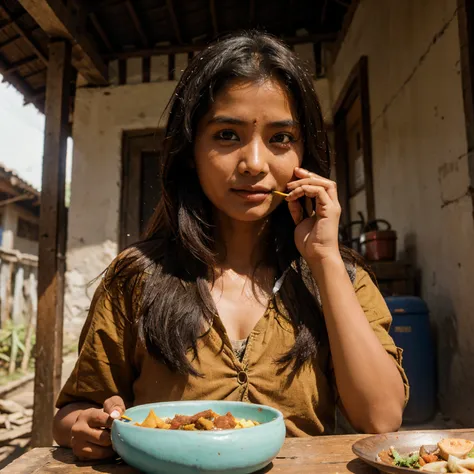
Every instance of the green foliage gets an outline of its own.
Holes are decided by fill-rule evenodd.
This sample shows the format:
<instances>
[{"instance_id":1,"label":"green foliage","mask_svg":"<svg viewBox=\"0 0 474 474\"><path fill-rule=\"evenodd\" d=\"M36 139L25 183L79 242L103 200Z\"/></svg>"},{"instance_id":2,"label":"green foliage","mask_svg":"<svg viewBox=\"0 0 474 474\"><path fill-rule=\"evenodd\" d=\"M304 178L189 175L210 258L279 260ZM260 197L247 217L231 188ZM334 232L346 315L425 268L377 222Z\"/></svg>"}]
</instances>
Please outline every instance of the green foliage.
<instances>
[{"instance_id":1,"label":"green foliage","mask_svg":"<svg viewBox=\"0 0 474 474\"><path fill-rule=\"evenodd\" d=\"M12 355L15 360L14 368L18 370L21 364L25 350L25 346L26 330L25 326L21 325L14 326L13 324L7 324L4 328L0 329L0 374L3 372L8 372L11 363ZM31 337L31 352L33 352L35 341L35 336L34 331ZM32 359L31 357L29 365L32 366Z\"/></svg>"}]
</instances>

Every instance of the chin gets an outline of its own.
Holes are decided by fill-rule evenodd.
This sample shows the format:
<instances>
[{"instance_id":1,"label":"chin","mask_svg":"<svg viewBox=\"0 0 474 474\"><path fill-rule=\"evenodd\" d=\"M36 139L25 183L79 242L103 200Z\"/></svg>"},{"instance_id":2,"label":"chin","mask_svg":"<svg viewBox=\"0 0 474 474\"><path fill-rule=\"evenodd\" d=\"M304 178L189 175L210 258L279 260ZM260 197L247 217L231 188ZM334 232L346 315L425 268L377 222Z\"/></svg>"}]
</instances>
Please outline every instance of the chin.
<instances>
[{"instance_id":1,"label":"chin","mask_svg":"<svg viewBox=\"0 0 474 474\"><path fill-rule=\"evenodd\" d=\"M221 209L219 210L230 218L237 221L246 222L257 222L266 218L272 213L274 209L267 206L255 206L255 207L244 209Z\"/></svg>"}]
</instances>

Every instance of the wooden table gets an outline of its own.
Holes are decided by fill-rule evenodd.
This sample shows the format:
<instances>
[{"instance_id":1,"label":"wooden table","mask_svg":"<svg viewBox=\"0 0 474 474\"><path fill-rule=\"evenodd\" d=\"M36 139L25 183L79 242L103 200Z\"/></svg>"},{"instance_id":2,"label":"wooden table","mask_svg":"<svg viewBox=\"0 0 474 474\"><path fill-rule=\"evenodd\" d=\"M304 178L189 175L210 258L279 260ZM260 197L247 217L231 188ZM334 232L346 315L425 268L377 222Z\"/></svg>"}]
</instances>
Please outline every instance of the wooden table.
<instances>
[{"instance_id":1,"label":"wooden table","mask_svg":"<svg viewBox=\"0 0 474 474\"><path fill-rule=\"evenodd\" d=\"M262 472L297 474L341 474L345 473L364 474L373 474L378 472L355 457L351 448L354 442L365 437L361 435L350 435L348 436L327 436L311 438L305 438L287 439L281 451L271 464ZM74 473L80 474L102 473L137 474L138 471L122 463L85 463L77 462L69 449L61 448L36 448L25 454L2 470L5 474Z\"/></svg>"}]
</instances>

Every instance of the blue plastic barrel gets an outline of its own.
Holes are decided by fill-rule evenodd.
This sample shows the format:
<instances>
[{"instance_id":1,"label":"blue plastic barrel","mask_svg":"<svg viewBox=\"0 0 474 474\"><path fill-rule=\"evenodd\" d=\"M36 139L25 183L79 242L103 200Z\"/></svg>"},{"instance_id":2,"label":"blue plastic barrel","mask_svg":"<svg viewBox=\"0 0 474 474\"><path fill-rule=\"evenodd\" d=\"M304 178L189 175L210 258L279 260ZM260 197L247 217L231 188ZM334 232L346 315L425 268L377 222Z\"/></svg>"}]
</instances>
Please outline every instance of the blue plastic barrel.
<instances>
[{"instance_id":1,"label":"blue plastic barrel","mask_svg":"<svg viewBox=\"0 0 474 474\"><path fill-rule=\"evenodd\" d=\"M387 297L385 299L393 318L390 334L394 340L395 344L403 350L403 365L410 384L410 399L406 408L403 419L404 423L421 423L429 420L434 416L436 409L436 386L435 363L435 352L429 318L429 311L426 304L421 298L413 297Z\"/></svg>"}]
</instances>

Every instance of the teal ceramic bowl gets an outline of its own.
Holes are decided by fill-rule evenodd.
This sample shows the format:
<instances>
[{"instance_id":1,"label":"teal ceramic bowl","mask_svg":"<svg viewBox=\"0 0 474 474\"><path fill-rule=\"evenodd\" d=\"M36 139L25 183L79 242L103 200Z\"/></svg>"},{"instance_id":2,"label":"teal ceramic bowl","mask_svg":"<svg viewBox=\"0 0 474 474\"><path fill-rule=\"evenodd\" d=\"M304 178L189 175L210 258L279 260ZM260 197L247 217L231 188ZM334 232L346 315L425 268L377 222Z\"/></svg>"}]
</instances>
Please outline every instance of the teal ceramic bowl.
<instances>
[{"instance_id":1,"label":"teal ceramic bowl","mask_svg":"<svg viewBox=\"0 0 474 474\"><path fill-rule=\"evenodd\" d=\"M257 421L262 424L255 427L233 430L205 431L164 430L139 427L130 422L115 420L112 427L112 441L114 449L127 464L147 473L179 474L218 473L246 474L254 472L267 466L278 453L284 442L286 431L282 414L277 410L267 406L237 402L215 401L185 401L177 402L155 403L133 407L124 413L135 422L142 422L152 408L160 418L173 418L176 414L191 415L210 409L221 415L230 412L237 418Z\"/></svg>"}]
</instances>

